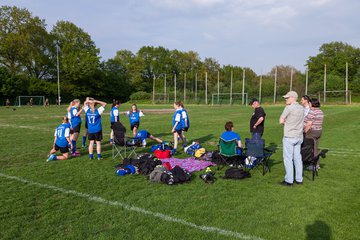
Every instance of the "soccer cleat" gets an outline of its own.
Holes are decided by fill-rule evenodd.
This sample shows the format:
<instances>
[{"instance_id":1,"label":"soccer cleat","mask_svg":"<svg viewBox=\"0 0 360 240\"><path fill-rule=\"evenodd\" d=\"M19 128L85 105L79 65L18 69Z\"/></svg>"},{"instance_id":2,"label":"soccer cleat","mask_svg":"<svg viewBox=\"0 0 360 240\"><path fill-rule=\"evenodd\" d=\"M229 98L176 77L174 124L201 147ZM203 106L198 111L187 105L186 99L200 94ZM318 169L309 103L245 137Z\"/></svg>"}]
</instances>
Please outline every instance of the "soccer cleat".
<instances>
[{"instance_id":1,"label":"soccer cleat","mask_svg":"<svg viewBox=\"0 0 360 240\"><path fill-rule=\"evenodd\" d=\"M176 153L176 149L173 149L171 153L171 155L175 155Z\"/></svg>"},{"instance_id":2,"label":"soccer cleat","mask_svg":"<svg viewBox=\"0 0 360 240\"><path fill-rule=\"evenodd\" d=\"M56 160L56 156L57 155L54 154L50 155L51 156L47 159L48 163L49 161L53 161Z\"/></svg>"}]
</instances>

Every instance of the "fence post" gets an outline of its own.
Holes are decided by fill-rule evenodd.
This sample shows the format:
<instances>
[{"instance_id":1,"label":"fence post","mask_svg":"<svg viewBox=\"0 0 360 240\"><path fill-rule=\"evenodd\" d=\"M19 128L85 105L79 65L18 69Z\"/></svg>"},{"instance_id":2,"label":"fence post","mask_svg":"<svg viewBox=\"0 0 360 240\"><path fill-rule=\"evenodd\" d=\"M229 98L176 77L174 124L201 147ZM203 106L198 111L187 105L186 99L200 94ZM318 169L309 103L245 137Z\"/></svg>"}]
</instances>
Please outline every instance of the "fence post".
<instances>
[{"instance_id":1,"label":"fence post","mask_svg":"<svg viewBox=\"0 0 360 240\"><path fill-rule=\"evenodd\" d=\"M243 70L243 75L242 90L242 105L244 105L244 95L245 81L245 67Z\"/></svg>"},{"instance_id":2,"label":"fence post","mask_svg":"<svg viewBox=\"0 0 360 240\"><path fill-rule=\"evenodd\" d=\"M205 72L205 104L207 105L208 104L207 93L207 72Z\"/></svg>"},{"instance_id":3,"label":"fence post","mask_svg":"<svg viewBox=\"0 0 360 240\"><path fill-rule=\"evenodd\" d=\"M277 88L276 90L277 85L276 87L277 83L277 66L275 69L274 85L274 97L273 102L275 105L276 101L276 95L277 93L276 92Z\"/></svg>"}]
</instances>

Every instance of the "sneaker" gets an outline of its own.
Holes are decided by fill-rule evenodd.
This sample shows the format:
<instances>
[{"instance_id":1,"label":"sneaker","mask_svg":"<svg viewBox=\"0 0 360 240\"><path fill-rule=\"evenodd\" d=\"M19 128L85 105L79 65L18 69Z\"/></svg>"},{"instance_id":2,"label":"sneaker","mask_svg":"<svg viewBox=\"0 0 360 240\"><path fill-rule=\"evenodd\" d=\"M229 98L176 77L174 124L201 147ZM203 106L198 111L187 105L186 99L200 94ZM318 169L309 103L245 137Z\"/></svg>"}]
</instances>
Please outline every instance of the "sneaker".
<instances>
[{"instance_id":1,"label":"sneaker","mask_svg":"<svg viewBox=\"0 0 360 240\"><path fill-rule=\"evenodd\" d=\"M285 186L291 187L293 184L291 183L285 182L287 181L283 181L279 183L280 185Z\"/></svg>"},{"instance_id":2,"label":"sneaker","mask_svg":"<svg viewBox=\"0 0 360 240\"><path fill-rule=\"evenodd\" d=\"M86 145L82 145L82 147L85 151L87 149Z\"/></svg>"},{"instance_id":3,"label":"sneaker","mask_svg":"<svg viewBox=\"0 0 360 240\"><path fill-rule=\"evenodd\" d=\"M56 160L56 156L57 155L54 154L50 155L50 156L47 160L47 162Z\"/></svg>"},{"instance_id":4,"label":"sneaker","mask_svg":"<svg viewBox=\"0 0 360 240\"><path fill-rule=\"evenodd\" d=\"M76 153L72 153L72 155L70 155L74 158L78 156L77 155Z\"/></svg>"},{"instance_id":5,"label":"sneaker","mask_svg":"<svg viewBox=\"0 0 360 240\"><path fill-rule=\"evenodd\" d=\"M89 157L90 161L91 160L95 159L93 157Z\"/></svg>"},{"instance_id":6,"label":"sneaker","mask_svg":"<svg viewBox=\"0 0 360 240\"><path fill-rule=\"evenodd\" d=\"M173 149L171 153L171 155L175 155L176 153L176 149Z\"/></svg>"},{"instance_id":7,"label":"sneaker","mask_svg":"<svg viewBox=\"0 0 360 240\"><path fill-rule=\"evenodd\" d=\"M302 182L295 181L296 184L298 185L302 185L304 183Z\"/></svg>"}]
</instances>

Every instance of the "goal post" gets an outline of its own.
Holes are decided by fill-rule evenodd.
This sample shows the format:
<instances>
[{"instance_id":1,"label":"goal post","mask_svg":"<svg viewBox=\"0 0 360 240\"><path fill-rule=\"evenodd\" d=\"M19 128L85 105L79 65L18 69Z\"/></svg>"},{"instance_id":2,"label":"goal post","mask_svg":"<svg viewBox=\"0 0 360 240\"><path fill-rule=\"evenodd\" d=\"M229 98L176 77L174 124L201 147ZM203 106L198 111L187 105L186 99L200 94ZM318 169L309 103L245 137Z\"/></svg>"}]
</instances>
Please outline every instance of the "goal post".
<instances>
[{"instance_id":1,"label":"goal post","mask_svg":"<svg viewBox=\"0 0 360 240\"><path fill-rule=\"evenodd\" d=\"M212 105L217 104L243 104L243 102L246 106L248 102L248 93L213 93L212 96ZM243 100L244 98L244 102Z\"/></svg>"},{"instance_id":2,"label":"goal post","mask_svg":"<svg viewBox=\"0 0 360 240\"><path fill-rule=\"evenodd\" d=\"M15 106L21 107L22 106L33 106L31 105L38 106L43 106L45 102L45 96L17 96L16 99Z\"/></svg>"},{"instance_id":3,"label":"goal post","mask_svg":"<svg viewBox=\"0 0 360 240\"><path fill-rule=\"evenodd\" d=\"M351 100L352 96L351 97L352 92L349 90L339 90L335 91L319 91L317 94L319 101L324 103L329 102L342 102L346 104L347 102L350 104L351 104ZM346 99L347 98L349 99Z\"/></svg>"}]
</instances>

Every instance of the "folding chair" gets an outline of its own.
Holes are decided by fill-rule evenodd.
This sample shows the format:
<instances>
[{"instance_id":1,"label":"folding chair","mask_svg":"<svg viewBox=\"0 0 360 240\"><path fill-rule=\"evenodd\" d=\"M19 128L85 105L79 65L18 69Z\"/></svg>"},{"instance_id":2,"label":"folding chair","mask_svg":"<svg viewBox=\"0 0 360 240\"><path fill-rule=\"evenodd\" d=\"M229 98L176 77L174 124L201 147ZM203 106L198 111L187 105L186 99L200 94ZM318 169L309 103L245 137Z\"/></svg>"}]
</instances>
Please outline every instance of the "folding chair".
<instances>
[{"instance_id":1,"label":"folding chair","mask_svg":"<svg viewBox=\"0 0 360 240\"><path fill-rule=\"evenodd\" d=\"M301 146L301 152L303 164L304 169L308 169L309 167L312 172L312 176L313 182L315 179L315 175L318 176L318 169L317 167L320 157L325 158L328 151L328 149L325 149L321 150L319 154L315 156L314 147L314 139L306 138L305 137Z\"/></svg>"},{"instance_id":2,"label":"folding chair","mask_svg":"<svg viewBox=\"0 0 360 240\"><path fill-rule=\"evenodd\" d=\"M218 165L228 165L232 164L237 165L241 165L241 160L243 156L238 154L238 150L237 139L235 138L231 140L225 140L221 138L219 138L218 148L219 152L219 161ZM218 169L220 169L220 166L218 166Z\"/></svg>"},{"instance_id":3,"label":"folding chair","mask_svg":"<svg viewBox=\"0 0 360 240\"><path fill-rule=\"evenodd\" d=\"M248 169L248 171L252 170L253 169L259 170L257 167L262 166L262 175L265 175L267 171L271 173L270 167L268 163L268 161L271 156L275 151L274 147L271 149L263 147L265 146L265 141L262 139L245 139L245 161L243 162L243 166ZM246 162L246 159L250 160L250 164Z\"/></svg>"},{"instance_id":4,"label":"folding chair","mask_svg":"<svg viewBox=\"0 0 360 240\"><path fill-rule=\"evenodd\" d=\"M119 155L121 159L127 158L131 158L134 154L135 157L136 153L136 148L140 146L140 139L135 139L131 137L125 137L126 129L121 122L115 122L113 126L114 136L114 141L112 147L112 157L115 158Z\"/></svg>"}]
</instances>

